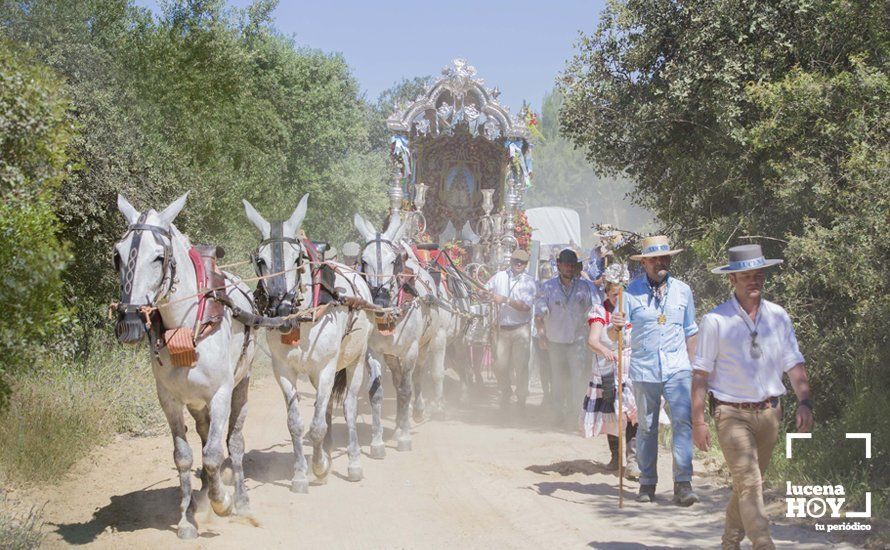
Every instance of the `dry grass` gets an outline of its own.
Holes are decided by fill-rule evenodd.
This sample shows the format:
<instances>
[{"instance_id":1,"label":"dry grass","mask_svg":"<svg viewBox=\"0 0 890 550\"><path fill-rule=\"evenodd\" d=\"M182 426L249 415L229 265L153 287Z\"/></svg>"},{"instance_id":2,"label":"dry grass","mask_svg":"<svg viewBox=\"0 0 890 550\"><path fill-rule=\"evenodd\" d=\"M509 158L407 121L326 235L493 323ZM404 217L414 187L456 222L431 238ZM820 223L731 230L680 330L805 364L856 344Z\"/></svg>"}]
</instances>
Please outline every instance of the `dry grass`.
<instances>
[{"instance_id":1,"label":"dry grass","mask_svg":"<svg viewBox=\"0 0 890 550\"><path fill-rule=\"evenodd\" d=\"M93 447L107 442L116 433L127 432L137 434L150 433L160 425L163 418L156 398L154 382L144 348L123 348L108 346L94 352L86 364L72 365L47 359L43 365L17 380L10 404L0 415L0 469L7 481L18 483L44 483L59 479L75 462L86 455Z\"/></svg>"},{"instance_id":2,"label":"dry grass","mask_svg":"<svg viewBox=\"0 0 890 550\"><path fill-rule=\"evenodd\" d=\"M28 550L39 547L43 539L42 530L43 521L39 510L33 507L21 512L14 511L12 507L8 505L5 498L0 495L0 548L12 550Z\"/></svg>"}]
</instances>

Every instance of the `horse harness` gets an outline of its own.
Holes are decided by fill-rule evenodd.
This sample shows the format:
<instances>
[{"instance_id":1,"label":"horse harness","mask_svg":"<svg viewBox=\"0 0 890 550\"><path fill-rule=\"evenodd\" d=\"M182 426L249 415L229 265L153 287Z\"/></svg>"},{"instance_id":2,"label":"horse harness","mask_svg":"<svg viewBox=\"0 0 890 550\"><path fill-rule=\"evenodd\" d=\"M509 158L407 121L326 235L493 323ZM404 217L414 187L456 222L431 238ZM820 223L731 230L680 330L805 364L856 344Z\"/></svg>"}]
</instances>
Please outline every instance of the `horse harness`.
<instances>
[{"instance_id":1,"label":"horse harness","mask_svg":"<svg viewBox=\"0 0 890 550\"><path fill-rule=\"evenodd\" d=\"M135 224L129 225L123 239L132 232L133 234L121 282L122 288L121 299L117 306L118 313L139 312L144 305L137 305L131 304L133 283L140 245L144 232L150 232L156 243L163 248L162 277L158 292L146 305L154 304L174 291L174 285L176 281L176 262L172 252L172 238L169 231L161 227L145 223L148 213L142 213ZM115 252L114 260L116 270L120 270L120 256ZM163 238L167 239L166 243Z\"/></svg>"},{"instance_id":2,"label":"horse harness","mask_svg":"<svg viewBox=\"0 0 890 550\"><path fill-rule=\"evenodd\" d=\"M403 291L409 295L408 300L411 300L419 295L413 285L407 282L401 282L399 276L404 270L404 261L402 254L398 253L394 244L389 239L384 239L380 233L376 233L375 238L371 241L367 242L359 253L359 257L362 258L367 247L373 244L375 248L376 270L377 277L387 277L382 274L383 270L382 259L382 245L385 244L391 247L395 253L396 259L393 266L393 278L397 281L397 291ZM362 275L368 282L372 297L372 301L376 300L382 293L389 292L384 283L374 287L368 280L367 274Z\"/></svg>"},{"instance_id":3,"label":"horse harness","mask_svg":"<svg viewBox=\"0 0 890 550\"><path fill-rule=\"evenodd\" d=\"M219 326L223 315L218 311L210 323L201 324L207 298L216 298L221 307L224 302L218 299L223 289L217 288L205 288L208 284L213 287L213 278L202 263L204 255L195 246L188 252L196 271L198 287L208 292L198 296L198 311L195 330L178 328L165 330L156 305L175 291L177 264L173 252L173 241L170 231L159 226L146 224L147 213L142 213L135 224L129 225L123 238L133 232L127 259L121 278L122 293L120 301L115 308L119 316L116 328L119 338L129 332L144 330L148 334L153 357L160 363L160 350L167 346L174 366L193 366L197 358L194 350L198 337L206 334L197 329L210 328L207 334ZM131 304L133 283L142 237L145 232L150 232L156 243L163 248L162 275L157 294L145 304ZM251 327L245 325L244 341L241 352L242 357L247 351ZM115 252L114 262L116 270L120 271L120 256ZM134 316L144 316L144 321L139 317L136 323L130 317ZM223 281L229 278L224 274L217 272ZM215 268L215 255L211 263Z\"/></svg>"},{"instance_id":4,"label":"horse harness","mask_svg":"<svg viewBox=\"0 0 890 550\"><path fill-rule=\"evenodd\" d=\"M260 278L257 288L256 296L259 309L264 312L269 305L269 300L280 293L279 303L288 302L296 306L296 301L299 284L289 291L286 287L286 283L284 263L284 245L286 244L297 249L298 258L302 255L302 244L299 239L284 236L283 231L284 222L270 222L270 236L259 243L254 251L249 255L256 274ZM272 246L272 264L269 268L269 272L276 275L272 277L264 277L260 266L264 261L259 255L260 250L265 246Z\"/></svg>"}]
</instances>

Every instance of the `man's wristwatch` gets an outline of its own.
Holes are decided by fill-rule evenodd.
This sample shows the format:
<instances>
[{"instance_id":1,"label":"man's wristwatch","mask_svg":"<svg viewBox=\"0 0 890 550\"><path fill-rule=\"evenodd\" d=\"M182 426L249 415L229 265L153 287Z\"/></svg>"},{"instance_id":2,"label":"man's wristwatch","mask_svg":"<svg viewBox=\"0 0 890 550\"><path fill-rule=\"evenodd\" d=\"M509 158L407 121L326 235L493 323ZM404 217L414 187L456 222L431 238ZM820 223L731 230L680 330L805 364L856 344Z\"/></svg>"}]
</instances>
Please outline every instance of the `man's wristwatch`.
<instances>
[{"instance_id":1,"label":"man's wristwatch","mask_svg":"<svg viewBox=\"0 0 890 550\"><path fill-rule=\"evenodd\" d=\"M805 398L807 399L800 400L797 407L804 406L808 408L812 411L813 409L812 403L809 398Z\"/></svg>"}]
</instances>

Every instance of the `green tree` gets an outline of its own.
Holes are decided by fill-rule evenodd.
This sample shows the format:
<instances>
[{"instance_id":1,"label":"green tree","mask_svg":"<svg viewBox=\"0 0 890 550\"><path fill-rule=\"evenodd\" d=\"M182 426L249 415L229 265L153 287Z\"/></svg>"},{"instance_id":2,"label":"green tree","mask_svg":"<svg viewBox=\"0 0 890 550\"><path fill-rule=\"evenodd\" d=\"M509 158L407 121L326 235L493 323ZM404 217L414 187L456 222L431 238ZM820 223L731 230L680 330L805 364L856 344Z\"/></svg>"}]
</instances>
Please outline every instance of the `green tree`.
<instances>
[{"instance_id":1,"label":"green tree","mask_svg":"<svg viewBox=\"0 0 890 550\"><path fill-rule=\"evenodd\" d=\"M830 433L869 429L877 440L886 442L890 434L887 418L890 404L882 389L890 380L890 353L885 328L890 320L890 291L882 261L890 256L890 247L883 237L888 223L890 159L890 81L887 73L890 49L887 3L794 0L738 2L702 0L689 3L628 1L611 3L594 35L583 37L561 83L567 99L561 113L561 127L601 170L626 173L634 180L637 199L653 210L673 237L695 253L681 256L685 276L692 281L705 307L725 295L726 286L702 268L720 262L728 245L757 240L771 257L785 257L786 263L771 279L770 297L786 306L795 322L812 377L821 428ZM856 477L857 495L869 484L885 498L890 474L885 444L881 456L864 463L850 451L812 451L800 460L802 475L825 475L825 480Z\"/></svg>"},{"instance_id":2,"label":"green tree","mask_svg":"<svg viewBox=\"0 0 890 550\"><path fill-rule=\"evenodd\" d=\"M0 406L8 395L10 375L32 358L33 346L46 340L59 325L64 313L60 306L62 286L60 274L68 257L57 237L59 225L52 208L53 198L69 167L66 149L71 136L71 122L68 116L69 103L59 79L49 70L6 41L0 40L0 281L0 310L4 311L0 334Z\"/></svg>"},{"instance_id":3,"label":"green tree","mask_svg":"<svg viewBox=\"0 0 890 550\"><path fill-rule=\"evenodd\" d=\"M0 32L18 43L29 45L65 79L72 96L74 117L80 129L70 145L70 154L79 161L79 169L71 173L55 204L75 259L65 272L69 296L78 306L86 332L79 338L84 352L89 348L88 331L102 322L103 305L116 296L117 282L107 257L125 227L114 205L117 193L124 193L140 208L161 205L189 189L191 202L177 223L197 241L225 243L232 258L238 259L257 242L243 214L241 199L246 197L271 217L286 217L304 192L312 193L306 229L315 238L342 234L341 228L350 226L354 209L372 215L384 209L384 164L368 156L367 108L343 57L297 47L273 28L270 15L276 2L258 1L245 10L227 9L221 0L205 2L178 1L167 3L158 17L123 0L91 0L84 2L37 0L27 3L0 0Z\"/></svg>"},{"instance_id":4,"label":"green tree","mask_svg":"<svg viewBox=\"0 0 890 550\"><path fill-rule=\"evenodd\" d=\"M387 129L386 120L398 109L411 103L419 96L425 93L433 83L432 77L428 75L423 77L404 78L389 88L380 93L375 103L370 104L367 112L369 132L368 140L370 149L376 151L389 151L391 132Z\"/></svg>"},{"instance_id":5,"label":"green tree","mask_svg":"<svg viewBox=\"0 0 890 550\"><path fill-rule=\"evenodd\" d=\"M574 209L579 212L582 228L582 238L591 235L590 226L594 223L609 223L625 229L640 231L646 229L651 214L632 204L629 195L633 185L623 176L600 176L581 150L560 134L559 111L564 102L564 96L556 90L544 96L539 123L542 139L533 139L534 180L526 201L526 207L549 206L560 206Z\"/></svg>"}]
</instances>

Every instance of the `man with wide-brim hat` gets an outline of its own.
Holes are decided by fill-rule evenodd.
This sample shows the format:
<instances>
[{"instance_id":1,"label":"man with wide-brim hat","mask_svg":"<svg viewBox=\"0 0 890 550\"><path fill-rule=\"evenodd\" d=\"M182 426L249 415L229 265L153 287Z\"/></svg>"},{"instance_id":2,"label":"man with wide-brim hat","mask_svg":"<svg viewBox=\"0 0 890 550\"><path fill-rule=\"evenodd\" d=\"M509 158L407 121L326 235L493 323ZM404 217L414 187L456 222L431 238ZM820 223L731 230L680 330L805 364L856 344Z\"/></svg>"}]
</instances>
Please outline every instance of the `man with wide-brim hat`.
<instances>
[{"instance_id":1,"label":"man with wide-brim hat","mask_svg":"<svg viewBox=\"0 0 890 550\"><path fill-rule=\"evenodd\" d=\"M511 253L510 265L504 270L498 272L485 284L489 299L498 305L497 316L498 329L495 344L495 371L500 391L500 404L502 409L508 409L514 392L511 378L515 378L515 393L519 407L524 407L528 394L528 367L530 351L530 336L532 313L536 291L535 280L525 271L531 257L527 251L518 248Z\"/></svg>"},{"instance_id":2,"label":"man with wide-brim hat","mask_svg":"<svg viewBox=\"0 0 890 550\"><path fill-rule=\"evenodd\" d=\"M613 340L617 340L617 331L629 321L633 329L629 374L638 410L637 460L640 471L640 488L637 500L641 502L654 502L657 482L658 431L662 397L668 402L671 420L674 488L673 503L687 507L699 501L691 485L692 472L691 401L692 360L698 331L692 290L687 284L668 274L672 258L683 250L672 248L667 237L660 235L642 238L640 253L630 257L641 262L645 274L630 282L624 294L623 312L612 314L609 336Z\"/></svg>"},{"instance_id":3,"label":"man with wide-brim hat","mask_svg":"<svg viewBox=\"0 0 890 550\"><path fill-rule=\"evenodd\" d=\"M567 419L574 426L577 420L577 408L585 394L591 363L590 353L586 346L586 339L588 330L587 319L593 304L601 304L601 298L595 286L579 277L579 260L577 252L570 248L564 248L557 256L557 276L542 284L535 303L535 324L541 347L547 350L551 372L551 387L553 412L556 424L565 424Z\"/></svg>"},{"instance_id":4,"label":"man with wide-brim hat","mask_svg":"<svg viewBox=\"0 0 890 550\"><path fill-rule=\"evenodd\" d=\"M781 378L786 371L798 399L796 418L798 432L809 432L813 422L807 374L789 315L782 307L761 297L767 269L783 262L779 259L766 259L758 244L730 247L728 264L712 269L712 273L726 275L733 289L731 297L705 315L701 320L698 345L694 362L692 417L693 421L693 440L702 451L710 449L710 431L704 415L706 396L716 425L718 440L732 476L733 492L726 513L723 548L738 549L746 534L755 549L774 548L769 531L769 522L764 506L762 488L763 477L776 442L782 417L780 398L786 392Z\"/></svg>"}]
</instances>

